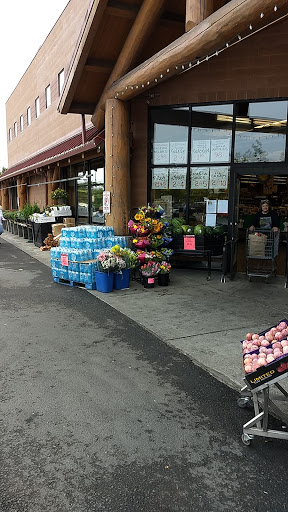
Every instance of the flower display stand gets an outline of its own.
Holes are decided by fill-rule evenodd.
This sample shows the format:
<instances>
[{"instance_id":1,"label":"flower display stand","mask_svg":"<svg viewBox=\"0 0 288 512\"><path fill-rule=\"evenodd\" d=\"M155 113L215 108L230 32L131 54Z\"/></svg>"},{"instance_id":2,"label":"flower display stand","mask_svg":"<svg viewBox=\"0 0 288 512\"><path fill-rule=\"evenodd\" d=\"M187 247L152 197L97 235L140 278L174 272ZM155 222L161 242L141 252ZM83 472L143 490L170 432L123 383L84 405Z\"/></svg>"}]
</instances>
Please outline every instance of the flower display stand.
<instances>
[{"instance_id":1,"label":"flower display stand","mask_svg":"<svg viewBox=\"0 0 288 512\"><path fill-rule=\"evenodd\" d=\"M116 273L114 273L114 289L118 290L122 289L126 289L129 288L130 276L130 268L126 268L128 269L123 269L122 272Z\"/></svg>"},{"instance_id":2,"label":"flower display stand","mask_svg":"<svg viewBox=\"0 0 288 512\"><path fill-rule=\"evenodd\" d=\"M104 293L108 293L113 291L114 279L114 273L112 272L103 272L95 271L95 275L96 285L97 291Z\"/></svg>"}]
</instances>

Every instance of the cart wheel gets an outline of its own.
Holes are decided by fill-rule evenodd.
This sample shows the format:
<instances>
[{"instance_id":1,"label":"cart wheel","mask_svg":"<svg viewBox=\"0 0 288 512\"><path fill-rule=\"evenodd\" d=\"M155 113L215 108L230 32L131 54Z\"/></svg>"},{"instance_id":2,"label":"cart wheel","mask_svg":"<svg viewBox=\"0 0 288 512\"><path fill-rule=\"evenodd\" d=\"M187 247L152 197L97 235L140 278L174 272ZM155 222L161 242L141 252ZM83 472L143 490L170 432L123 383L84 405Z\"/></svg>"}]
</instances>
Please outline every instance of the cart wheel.
<instances>
[{"instance_id":1,"label":"cart wheel","mask_svg":"<svg viewBox=\"0 0 288 512\"><path fill-rule=\"evenodd\" d=\"M251 436L245 433L243 433L242 436L242 441L245 446L249 446L251 442L251 441L253 438L253 436Z\"/></svg>"},{"instance_id":2,"label":"cart wheel","mask_svg":"<svg viewBox=\"0 0 288 512\"><path fill-rule=\"evenodd\" d=\"M246 408L250 403L250 398L248 397L241 397L237 399L237 405L241 408Z\"/></svg>"},{"instance_id":3,"label":"cart wheel","mask_svg":"<svg viewBox=\"0 0 288 512\"><path fill-rule=\"evenodd\" d=\"M269 284L269 279L265 279L265 284Z\"/></svg>"},{"instance_id":4,"label":"cart wheel","mask_svg":"<svg viewBox=\"0 0 288 512\"><path fill-rule=\"evenodd\" d=\"M285 284L285 288L287 288L288 286L287 281Z\"/></svg>"},{"instance_id":5,"label":"cart wheel","mask_svg":"<svg viewBox=\"0 0 288 512\"><path fill-rule=\"evenodd\" d=\"M226 281L225 277L221 277L220 282L222 283L226 283Z\"/></svg>"},{"instance_id":6,"label":"cart wheel","mask_svg":"<svg viewBox=\"0 0 288 512\"><path fill-rule=\"evenodd\" d=\"M211 280L211 276L208 276L207 279L207 281L210 281Z\"/></svg>"},{"instance_id":7,"label":"cart wheel","mask_svg":"<svg viewBox=\"0 0 288 512\"><path fill-rule=\"evenodd\" d=\"M251 277L249 275L248 280L250 283L251 281Z\"/></svg>"}]
</instances>

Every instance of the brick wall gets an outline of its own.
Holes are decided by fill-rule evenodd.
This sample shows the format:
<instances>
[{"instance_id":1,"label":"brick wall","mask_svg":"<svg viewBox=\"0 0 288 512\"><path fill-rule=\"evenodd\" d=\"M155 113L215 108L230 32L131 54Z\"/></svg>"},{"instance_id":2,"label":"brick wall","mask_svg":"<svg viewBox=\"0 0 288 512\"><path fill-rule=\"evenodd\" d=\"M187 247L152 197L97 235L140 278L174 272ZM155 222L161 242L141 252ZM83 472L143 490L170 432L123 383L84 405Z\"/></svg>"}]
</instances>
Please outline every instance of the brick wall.
<instances>
[{"instance_id":1,"label":"brick wall","mask_svg":"<svg viewBox=\"0 0 288 512\"><path fill-rule=\"evenodd\" d=\"M66 76L70 62L90 0L71 0L36 54L28 68L10 96L6 104L6 117L7 141L9 128L12 128L13 137L12 142L8 142L8 163L9 167L23 160L62 139L68 134L81 131L81 116L70 114L66 116L57 113L57 105L59 100L58 89L58 74L64 67ZM51 89L51 106L46 110L45 89L50 83ZM39 95L40 101L40 117L35 119L35 100ZM31 107L31 114L32 120L31 125L27 127L27 117L26 113L29 106ZM20 132L20 115L24 116L24 131ZM18 137L14 137L14 125L17 121Z\"/></svg>"}]
</instances>

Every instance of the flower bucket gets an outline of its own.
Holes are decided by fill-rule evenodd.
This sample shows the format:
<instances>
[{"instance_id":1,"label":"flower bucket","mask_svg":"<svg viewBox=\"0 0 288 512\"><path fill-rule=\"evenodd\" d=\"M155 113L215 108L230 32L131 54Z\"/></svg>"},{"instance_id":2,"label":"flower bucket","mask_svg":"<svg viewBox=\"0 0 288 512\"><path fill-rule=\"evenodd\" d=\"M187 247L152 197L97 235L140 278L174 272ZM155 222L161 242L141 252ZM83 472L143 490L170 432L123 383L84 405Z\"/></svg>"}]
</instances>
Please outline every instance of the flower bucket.
<instances>
[{"instance_id":1,"label":"flower bucket","mask_svg":"<svg viewBox=\"0 0 288 512\"><path fill-rule=\"evenodd\" d=\"M130 274L130 268L126 269L123 269L122 272L120 272L114 273L114 289L118 290L122 289L129 288Z\"/></svg>"},{"instance_id":2,"label":"flower bucket","mask_svg":"<svg viewBox=\"0 0 288 512\"><path fill-rule=\"evenodd\" d=\"M142 275L142 281L145 289L146 288L154 288L155 282L155 277L153 276L146 276Z\"/></svg>"},{"instance_id":3,"label":"flower bucket","mask_svg":"<svg viewBox=\"0 0 288 512\"><path fill-rule=\"evenodd\" d=\"M108 293L113 291L114 277L114 276L113 272L103 272L95 271L95 272L96 285L97 291L104 293Z\"/></svg>"},{"instance_id":4,"label":"flower bucket","mask_svg":"<svg viewBox=\"0 0 288 512\"><path fill-rule=\"evenodd\" d=\"M161 286L168 286L169 284L169 273L159 273L158 276L158 285Z\"/></svg>"}]
</instances>

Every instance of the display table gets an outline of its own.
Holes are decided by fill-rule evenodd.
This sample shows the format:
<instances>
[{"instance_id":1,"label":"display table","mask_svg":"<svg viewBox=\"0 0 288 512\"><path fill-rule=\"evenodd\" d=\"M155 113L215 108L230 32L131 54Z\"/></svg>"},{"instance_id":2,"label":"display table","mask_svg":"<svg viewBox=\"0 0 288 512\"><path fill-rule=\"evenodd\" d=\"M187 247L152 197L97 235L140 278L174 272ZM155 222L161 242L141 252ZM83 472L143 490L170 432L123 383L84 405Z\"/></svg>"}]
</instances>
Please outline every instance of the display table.
<instances>
[{"instance_id":1,"label":"display table","mask_svg":"<svg viewBox=\"0 0 288 512\"><path fill-rule=\"evenodd\" d=\"M30 222L33 232L33 237L34 245L40 248L43 244L44 239L48 236L49 233L52 233L52 224L54 224L54 222L50 222L40 223Z\"/></svg>"}]
</instances>

